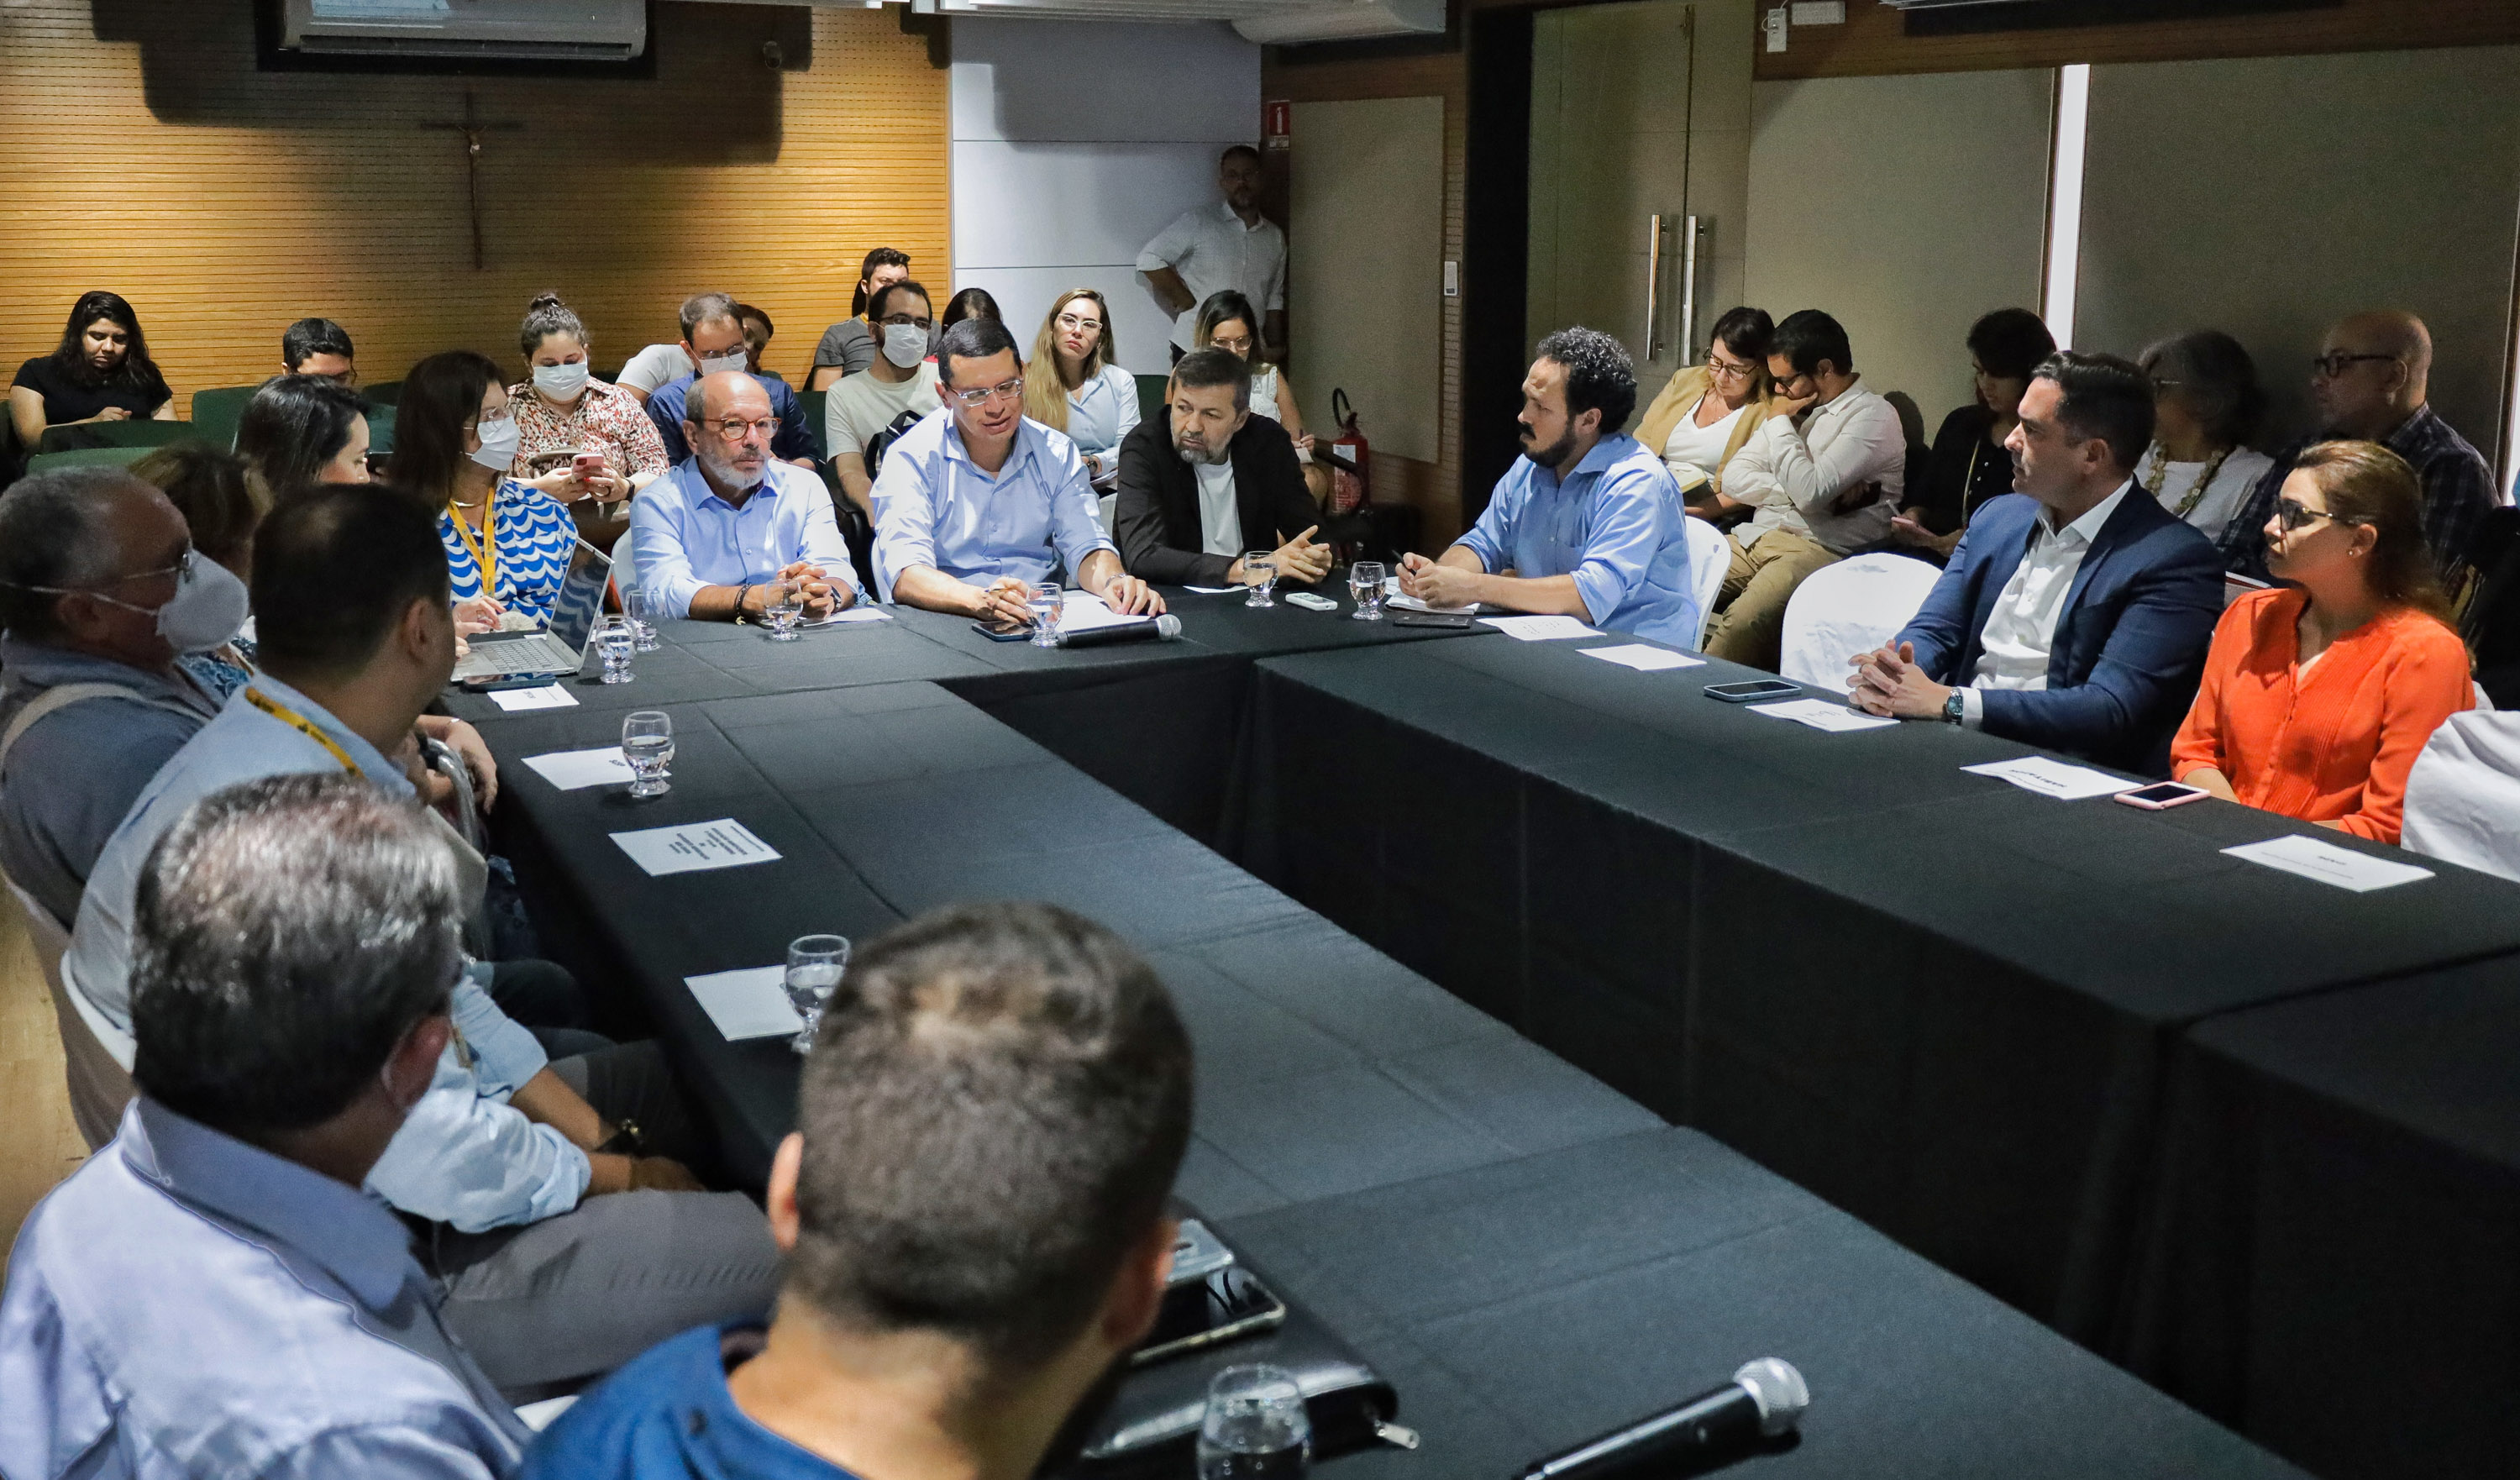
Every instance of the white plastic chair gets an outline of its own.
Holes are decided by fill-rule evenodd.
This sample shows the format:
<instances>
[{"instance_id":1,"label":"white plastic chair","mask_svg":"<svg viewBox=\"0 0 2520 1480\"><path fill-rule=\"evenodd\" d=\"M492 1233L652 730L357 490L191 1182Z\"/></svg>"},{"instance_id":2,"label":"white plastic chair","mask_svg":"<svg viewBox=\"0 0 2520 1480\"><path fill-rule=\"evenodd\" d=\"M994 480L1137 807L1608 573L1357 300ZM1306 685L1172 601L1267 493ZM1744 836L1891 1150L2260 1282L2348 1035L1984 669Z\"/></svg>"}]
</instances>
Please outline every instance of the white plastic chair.
<instances>
[{"instance_id":1,"label":"white plastic chair","mask_svg":"<svg viewBox=\"0 0 2520 1480\"><path fill-rule=\"evenodd\" d=\"M2401 844L2408 850L2520 881L2520 712L2470 711L2452 715L2431 738L2410 770L2405 803Z\"/></svg>"},{"instance_id":2,"label":"white plastic chair","mask_svg":"<svg viewBox=\"0 0 2520 1480\"><path fill-rule=\"evenodd\" d=\"M89 1148L94 1151L111 1141L135 1091L128 1070L132 1044L64 980L62 964L69 943L68 932L39 902L13 881L9 886L25 919L31 942L52 996L66 1061L66 1080L74 1121Z\"/></svg>"},{"instance_id":3,"label":"white plastic chair","mask_svg":"<svg viewBox=\"0 0 2520 1480\"><path fill-rule=\"evenodd\" d=\"M1792 682L1846 694L1853 658L1881 647L1912 618L1943 573L1926 561L1889 554L1858 556L1823 567L1807 577L1790 598L1783 621L1781 675Z\"/></svg>"},{"instance_id":4,"label":"white plastic chair","mask_svg":"<svg viewBox=\"0 0 2520 1480\"><path fill-rule=\"evenodd\" d=\"M1691 578L1700 612L1700 621L1693 646L1702 650L1717 601L1729 570L1731 552L1729 537L1706 519L1684 516Z\"/></svg>"}]
</instances>

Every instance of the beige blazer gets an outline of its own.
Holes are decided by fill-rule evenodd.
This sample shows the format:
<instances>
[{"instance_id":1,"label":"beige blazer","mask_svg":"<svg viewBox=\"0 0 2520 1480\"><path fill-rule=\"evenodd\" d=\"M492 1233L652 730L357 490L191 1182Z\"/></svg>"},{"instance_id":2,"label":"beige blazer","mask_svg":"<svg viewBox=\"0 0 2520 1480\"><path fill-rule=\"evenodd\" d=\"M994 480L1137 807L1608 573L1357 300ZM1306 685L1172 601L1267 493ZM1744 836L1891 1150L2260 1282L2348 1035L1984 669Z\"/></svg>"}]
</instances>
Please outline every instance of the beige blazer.
<instances>
[{"instance_id":1,"label":"beige blazer","mask_svg":"<svg viewBox=\"0 0 2520 1480\"><path fill-rule=\"evenodd\" d=\"M1682 420L1691 414L1710 387L1710 375L1704 365L1680 369L1648 408L1635 431L1636 438L1657 457ZM1727 467L1750 437L1773 414L1772 389L1763 380L1754 397L1735 424L1722 458ZM1713 471L1713 492L1722 492L1722 469Z\"/></svg>"}]
</instances>

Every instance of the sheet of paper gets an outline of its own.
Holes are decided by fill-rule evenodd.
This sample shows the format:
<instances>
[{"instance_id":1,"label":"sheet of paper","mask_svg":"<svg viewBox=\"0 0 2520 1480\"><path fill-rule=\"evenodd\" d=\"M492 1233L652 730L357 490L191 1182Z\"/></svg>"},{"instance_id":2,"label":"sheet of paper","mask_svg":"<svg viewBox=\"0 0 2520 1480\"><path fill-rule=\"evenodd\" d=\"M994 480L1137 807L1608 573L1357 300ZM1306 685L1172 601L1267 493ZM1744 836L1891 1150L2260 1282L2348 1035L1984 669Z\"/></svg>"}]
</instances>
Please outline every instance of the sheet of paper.
<instances>
[{"instance_id":1,"label":"sheet of paper","mask_svg":"<svg viewBox=\"0 0 2520 1480\"><path fill-rule=\"evenodd\" d=\"M2144 783L2125 780L2093 769L2073 765L2043 756L2027 756L2002 761L1962 767L1963 772L2001 780L2040 794L2067 801L2111 795L2142 786Z\"/></svg>"},{"instance_id":2,"label":"sheet of paper","mask_svg":"<svg viewBox=\"0 0 2520 1480\"><path fill-rule=\"evenodd\" d=\"M1190 586L1183 589L1198 594L1217 595L1239 594L1244 592L1246 588L1239 586L1212 587L1198 586Z\"/></svg>"},{"instance_id":3,"label":"sheet of paper","mask_svg":"<svg viewBox=\"0 0 2520 1480\"><path fill-rule=\"evenodd\" d=\"M2222 850L2225 854L2359 893L2393 887L2434 876L2428 869L2373 857L2316 838L2300 835L2288 835Z\"/></svg>"},{"instance_id":4,"label":"sheet of paper","mask_svg":"<svg viewBox=\"0 0 2520 1480\"><path fill-rule=\"evenodd\" d=\"M1063 593L1060 628L1062 632L1076 632L1113 626L1141 623L1148 619L1144 615L1128 615L1112 611L1101 598L1087 592L1070 591Z\"/></svg>"},{"instance_id":5,"label":"sheet of paper","mask_svg":"<svg viewBox=\"0 0 2520 1480\"><path fill-rule=\"evenodd\" d=\"M1688 654L1639 644L1632 644L1601 648L1579 650L1583 654L1644 672L1702 666L1705 660Z\"/></svg>"},{"instance_id":6,"label":"sheet of paper","mask_svg":"<svg viewBox=\"0 0 2520 1480\"><path fill-rule=\"evenodd\" d=\"M1500 616L1483 618L1484 623L1497 628L1521 641L1530 642L1602 636L1599 631L1569 615L1557 614Z\"/></svg>"},{"instance_id":7,"label":"sheet of paper","mask_svg":"<svg viewBox=\"0 0 2520 1480\"><path fill-rule=\"evenodd\" d=\"M777 860L782 856L733 818L709 822L612 833L611 838L652 876L734 867Z\"/></svg>"},{"instance_id":8,"label":"sheet of paper","mask_svg":"<svg viewBox=\"0 0 2520 1480\"><path fill-rule=\"evenodd\" d=\"M1820 698L1805 698L1748 706L1751 712L1795 722L1825 732L1839 733L1860 731L1897 725L1897 720L1865 714L1841 703Z\"/></svg>"},{"instance_id":9,"label":"sheet of paper","mask_svg":"<svg viewBox=\"0 0 2520 1480\"><path fill-rule=\"evenodd\" d=\"M570 790L608 784L629 784L635 779L620 748L616 745L580 750L550 753L526 757L525 764L557 788Z\"/></svg>"},{"instance_id":10,"label":"sheet of paper","mask_svg":"<svg viewBox=\"0 0 2520 1480\"><path fill-rule=\"evenodd\" d=\"M1387 605L1411 610L1451 614L1470 613L1477 609L1475 604L1466 605L1438 607L1429 605L1421 599L1408 595L1392 594L1387 597Z\"/></svg>"},{"instance_id":11,"label":"sheet of paper","mask_svg":"<svg viewBox=\"0 0 2520 1480\"><path fill-rule=\"evenodd\" d=\"M786 995L783 965L729 970L684 979L724 1039L730 1042L772 1036L791 1036L800 1030L803 1022Z\"/></svg>"},{"instance_id":12,"label":"sheet of paper","mask_svg":"<svg viewBox=\"0 0 2520 1480\"><path fill-rule=\"evenodd\" d=\"M799 623L799 631L840 625L887 621L892 619L891 613L878 605L854 605L823 618Z\"/></svg>"},{"instance_id":13,"label":"sheet of paper","mask_svg":"<svg viewBox=\"0 0 2520 1480\"><path fill-rule=\"evenodd\" d=\"M562 684L556 683L536 688L492 691L488 695L504 712L521 712L577 706L579 702Z\"/></svg>"}]
</instances>

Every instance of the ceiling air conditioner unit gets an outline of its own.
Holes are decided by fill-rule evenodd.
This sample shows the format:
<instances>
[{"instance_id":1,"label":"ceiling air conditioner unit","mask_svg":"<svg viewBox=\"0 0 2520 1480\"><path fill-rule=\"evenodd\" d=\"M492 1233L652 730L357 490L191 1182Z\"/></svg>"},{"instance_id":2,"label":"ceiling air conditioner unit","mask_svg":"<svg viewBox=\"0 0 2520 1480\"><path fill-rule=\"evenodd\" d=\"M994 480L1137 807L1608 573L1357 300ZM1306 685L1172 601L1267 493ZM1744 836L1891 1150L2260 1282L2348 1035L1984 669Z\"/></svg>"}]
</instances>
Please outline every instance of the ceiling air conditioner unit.
<instances>
[{"instance_id":1,"label":"ceiling air conditioner unit","mask_svg":"<svg viewBox=\"0 0 2520 1480\"><path fill-rule=\"evenodd\" d=\"M1266 12L1235 20L1236 29L1249 41L1267 44L1283 44L1438 32L1446 30L1446 0L1339 0L1335 2L1270 7Z\"/></svg>"},{"instance_id":2,"label":"ceiling air conditioner unit","mask_svg":"<svg viewBox=\"0 0 2520 1480\"><path fill-rule=\"evenodd\" d=\"M628 62L645 52L647 39L647 0L283 0L282 47L314 56L605 62Z\"/></svg>"},{"instance_id":3,"label":"ceiling air conditioner unit","mask_svg":"<svg viewBox=\"0 0 2520 1480\"><path fill-rule=\"evenodd\" d=\"M1447 0L906 0L914 12L944 15L1179 22L1229 21L1244 38L1255 43L1285 44L1444 32L1447 22ZM901 4L904 0L805 0L812 4Z\"/></svg>"}]
</instances>

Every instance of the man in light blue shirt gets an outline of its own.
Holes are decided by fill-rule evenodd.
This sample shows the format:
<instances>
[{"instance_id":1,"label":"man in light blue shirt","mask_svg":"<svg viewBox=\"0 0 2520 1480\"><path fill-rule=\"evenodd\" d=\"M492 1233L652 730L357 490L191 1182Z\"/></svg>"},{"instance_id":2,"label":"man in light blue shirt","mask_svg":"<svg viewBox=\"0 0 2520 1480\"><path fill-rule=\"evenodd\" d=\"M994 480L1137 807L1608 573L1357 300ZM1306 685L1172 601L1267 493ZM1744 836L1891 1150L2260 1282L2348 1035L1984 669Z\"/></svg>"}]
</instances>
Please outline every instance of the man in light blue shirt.
<instances>
[{"instance_id":1,"label":"man in light blue shirt","mask_svg":"<svg viewBox=\"0 0 2520 1480\"><path fill-rule=\"evenodd\" d=\"M696 382L684 425L696 453L643 490L631 507L632 578L670 617L699 619L760 618L776 582L800 585L809 619L852 605L858 595L848 550L829 493L816 476L771 457L771 401L751 376L724 371Z\"/></svg>"},{"instance_id":2,"label":"man in light blue shirt","mask_svg":"<svg viewBox=\"0 0 2520 1480\"><path fill-rule=\"evenodd\" d=\"M1057 568L1065 567L1075 588L1100 597L1116 613L1160 613L1164 604L1145 582L1127 574L1097 515L1098 501L1072 440L1022 415L1023 371L1012 337L996 319L967 319L948 330L939 344L940 395L946 406L898 437L886 450L872 491L876 524L875 572L879 599L953 613L1021 623L1029 620L1024 599Z\"/></svg>"},{"instance_id":3,"label":"man in light blue shirt","mask_svg":"<svg viewBox=\"0 0 2520 1480\"><path fill-rule=\"evenodd\" d=\"M1701 613L1690 576L1685 512L1677 486L1659 457L1622 431L1637 400L1634 368L1624 347L1606 334L1574 327L1545 337L1524 387L1521 439L1525 454L1499 482L1476 524L1436 561L1412 554L1402 560L1402 591L1438 607L1486 603L1519 612L1568 614L1597 626L1687 649L1695 647Z\"/></svg>"},{"instance_id":4,"label":"man in light blue shirt","mask_svg":"<svg viewBox=\"0 0 2520 1480\"><path fill-rule=\"evenodd\" d=\"M359 1187L421 1100L454 1036L448 986L462 971L463 882L452 856L418 811L338 772L248 782L193 806L147 862L132 980L139 1092L114 1140L37 1206L16 1243L0 1307L0 1473L21 1477L332 1476L493 1477L512 1475L529 1433L445 1322L402 1222Z\"/></svg>"}]
</instances>

